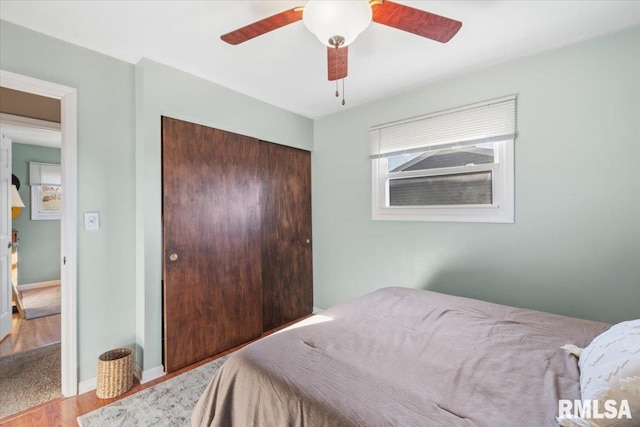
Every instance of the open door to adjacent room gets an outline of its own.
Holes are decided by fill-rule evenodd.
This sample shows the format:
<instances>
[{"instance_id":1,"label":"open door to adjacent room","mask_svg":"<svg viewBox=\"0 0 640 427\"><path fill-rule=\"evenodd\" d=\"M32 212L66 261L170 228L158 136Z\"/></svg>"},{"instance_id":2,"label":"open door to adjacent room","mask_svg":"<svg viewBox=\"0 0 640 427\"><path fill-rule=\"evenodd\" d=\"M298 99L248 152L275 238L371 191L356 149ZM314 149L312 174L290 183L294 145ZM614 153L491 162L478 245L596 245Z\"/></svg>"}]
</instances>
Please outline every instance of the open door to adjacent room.
<instances>
[{"instance_id":1,"label":"open door to adjacent room","mask_svg":"<svg viewBox=\"0 0 640 427\"><path fill-rule=\"evenodd\" d=\"M43 194L41 201L47 203L43 211L59 211L58 221L49 221L58 237L52 246L58 250L50 257L46 256L47 265L57 272L56 280L40 279L33 280L37 276L17 275L19 253L23 255L27 253L14 248L12 255L12 280L15 284L16 302L28 292L32 294L48 290L46 285L58 292L47 293L46 312L40 311L29 320L29 313L24 313L26 318L22 319L22 313L14 313L11 339L6 338L0 347L0 355L10 357L39 351L41 346L47 358L37 358L37 362L48 369L34 369L58 378L57 384L50 382L43 386L44 381L29 374L27 370L23 371L24 384L33 385L28 391L25 387L20 388L20 399L13 399L14 406L2 409L17 411L39 404L60 396L68 397L78 394L77 299L77 177L77 89L0 69L0 90L2 94L0 125L2 132L11 138L13 155L6 158L12 162L14 183L17 197L23 199L24 212L20 216L20 209L13 213L13 228L21 228L20 221L29 218L31 213L29 191L28 161L48 161L53 159L20 158L16 163L15 157L20 153L30 152L34 146L56 147L60 173L59 181L66 194L61 198ZM28 244L26 234L14 229L12 233L13 247L20 240ZM44 234L39 229L34 235L43 240ZM57 315L52 308L58 301ZM25 255L19 257L22 262L28 259ZM35 272L35 268L28 268L30 274ZM19 194L21 179L24 184Z\"/></svg>"},{"instance_id":2,"label":"open door to adjacent room","mask_svg":"<svg viewBox=\"0 0 640 427\"><path fill-rule=\"evenodd\" d=\"M11 248L12 244L11 231L11 209L9 205L11 184L11 140L3 135L0 135L0 203L1 207L0 216L0 341L9 333L12 328L12 302L11 267Z\"/></svg>"}]
</instances>

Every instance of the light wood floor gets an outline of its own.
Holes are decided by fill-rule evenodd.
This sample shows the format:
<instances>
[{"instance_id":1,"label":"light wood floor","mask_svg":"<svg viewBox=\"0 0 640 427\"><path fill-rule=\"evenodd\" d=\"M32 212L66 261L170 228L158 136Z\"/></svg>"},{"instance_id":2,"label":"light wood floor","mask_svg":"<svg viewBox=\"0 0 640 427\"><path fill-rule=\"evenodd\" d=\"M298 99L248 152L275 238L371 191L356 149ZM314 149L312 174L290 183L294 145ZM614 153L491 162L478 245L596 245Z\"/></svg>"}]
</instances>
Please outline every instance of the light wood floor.
<instances>
[{"instance_id":1,"label":"light wood floor","mask_svg":"<svg viewBox=\"0 0 640 427\"><path fill-rule=\"evenodd\" d=\"M48 345L59 342L61 338L61 314L27 320L20 318L19 313L14 313L12 329L9 335L0 342L0 357L22 352Z\"/></svg>"},{"instance_id":2,"label":"light wood floor","mask_svg":"<svg viewBox=\"0 0 640 427\"><path fill-rule=\"evenodd\" d=\"M135 379L132 389L118 397L110 399L98 399L94 390L74 397L58 399L0 420L0 427L34 427L77 426L77 417L87 413L162 382L237 350L250 343L246 343L206 359L142 385ZM261 338L271 334L301 320L310 316L310 315L264 333Z\"/></svg>"}]
</instances>

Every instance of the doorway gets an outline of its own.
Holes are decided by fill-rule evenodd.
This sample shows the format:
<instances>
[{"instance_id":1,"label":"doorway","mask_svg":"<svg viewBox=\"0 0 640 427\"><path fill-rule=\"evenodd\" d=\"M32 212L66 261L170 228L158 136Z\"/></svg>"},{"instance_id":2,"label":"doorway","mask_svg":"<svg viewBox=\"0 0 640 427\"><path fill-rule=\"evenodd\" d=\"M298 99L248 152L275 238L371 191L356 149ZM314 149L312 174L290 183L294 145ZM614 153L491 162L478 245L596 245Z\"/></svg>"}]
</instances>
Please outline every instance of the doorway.
<instances>
[{"instance_id":1,"label":"doorway","mask_svg":"<svg viewBox=\"0 0 640 427\"><path fill-rule=\"evenodd\" d=\"M61 112L61 182L65 193L62 202L60 227L61 249L60 261L61 321L61 392L64 397L76 395L78 391L77 366L77 269L76 265L77 253L77 115L77 90L73 88L1 70L0 75L0 87L60 100Z\"/></svg>"},{"instance_id":2,"label":"doorway","mask_svg":"<svg viewBox=\"0 0 640 427\"><path fill-rule=\"evenodd\" d=\"M8 309L13 302L13 313L7 313L11 318L11 329L8 335L0 340L0 384L6 392L0 395L0 419L61 397L61 381L60 248L60 223L59 212L61 188L60 181L60 101L0 87L0 129L11 141L11 197L2 203L11 202L11 289ZM45 164L49 167L44 177L47 184L42 186L39 171ZM37 126L46 126L55 130L41 132ZM58 137L51 144L46 138L47 134ZM44 204L34 203L34 199L45 200ZM43 105L49 108L42 112ZM48 208L44 213L40 207ZM7 306L3 304L3 314Z\"/></svg>"}]
</instances>

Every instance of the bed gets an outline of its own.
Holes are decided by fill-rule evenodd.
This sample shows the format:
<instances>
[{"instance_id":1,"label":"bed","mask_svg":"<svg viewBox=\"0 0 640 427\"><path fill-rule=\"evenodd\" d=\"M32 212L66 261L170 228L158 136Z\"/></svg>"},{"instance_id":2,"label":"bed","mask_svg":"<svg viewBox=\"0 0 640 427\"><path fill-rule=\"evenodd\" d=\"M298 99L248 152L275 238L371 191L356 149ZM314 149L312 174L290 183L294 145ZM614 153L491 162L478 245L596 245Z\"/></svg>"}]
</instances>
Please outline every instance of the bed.
<instances>
[{"instance_id":1,"label":"bed","mask_svg":"<svg viewBox=\"0 0 640 427\"><path fill-rule=\"evenodd\" d=\"M580 399L579 373L575 357L560 347L568 343L585 348L595 336L609 328L607 324L516 308L428 291L403 288L384 288L309 318L280 332L255 342L234 354L219 370L199 400L192 415L192 426L557 426L558 399Z\"/></svg>"}]
</instances>

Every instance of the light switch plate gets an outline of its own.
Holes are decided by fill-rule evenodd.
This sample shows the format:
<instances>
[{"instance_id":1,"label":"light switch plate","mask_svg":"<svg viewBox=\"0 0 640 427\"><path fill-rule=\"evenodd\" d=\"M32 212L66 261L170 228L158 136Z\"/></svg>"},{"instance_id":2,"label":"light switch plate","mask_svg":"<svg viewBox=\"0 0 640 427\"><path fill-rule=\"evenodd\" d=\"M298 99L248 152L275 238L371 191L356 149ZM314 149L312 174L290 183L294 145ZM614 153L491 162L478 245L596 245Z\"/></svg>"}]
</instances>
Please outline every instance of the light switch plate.
<instances>
[{"instance_id":1,"label":"light switch plate","mask_svg":"<svg viewBox=\"0 0 640 427\"><path fill-rule=\"evenodd\" d=\"M97 212L88 212L84 214L84 227L86 231L94 231L99 230L100 226L100 222L99 213Z\"/></svg>"}]
</instances>

